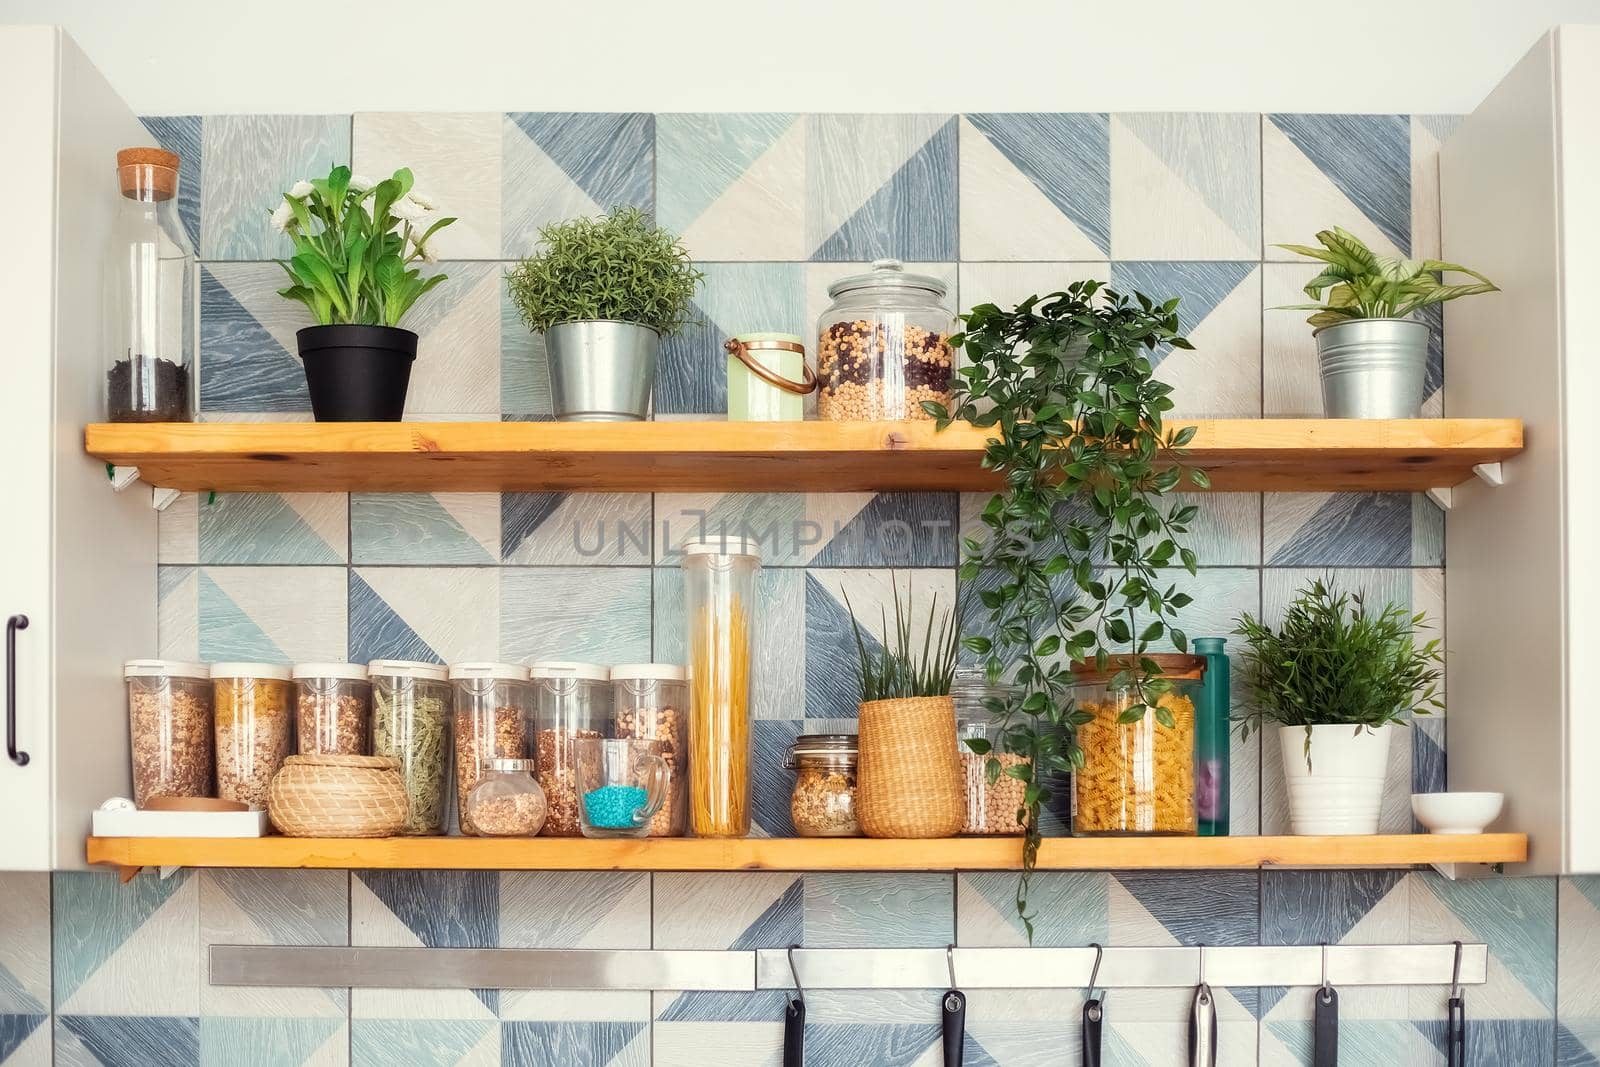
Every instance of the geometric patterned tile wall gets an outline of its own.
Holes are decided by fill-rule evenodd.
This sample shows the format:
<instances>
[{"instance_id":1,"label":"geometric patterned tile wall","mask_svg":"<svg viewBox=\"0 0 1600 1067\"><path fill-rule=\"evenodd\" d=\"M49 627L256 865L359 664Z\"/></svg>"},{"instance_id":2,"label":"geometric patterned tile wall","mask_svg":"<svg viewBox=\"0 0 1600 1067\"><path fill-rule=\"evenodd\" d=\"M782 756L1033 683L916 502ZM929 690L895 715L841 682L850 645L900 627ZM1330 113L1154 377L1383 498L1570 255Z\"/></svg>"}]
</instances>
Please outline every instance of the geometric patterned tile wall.
<instances>
[{"instance_id":1,"label":"geometric patterned tile wall","mask_svg":"<svg viewBox=\"0 0 1600 1067\"><path fill-rule=\"evenodd\" d=\"M664 415L718 414L726 404L719 345L728 334L763 328L811 335L831 280L883 255L946 277L954 305L1010 301L1090 275L1180 300L1180 320L1197 349L1159 358L1183 415L1248 417L1317 412L1314 348L1300 316L1265 309L1295 300L1308 269L1272 246L1338 222L1380 247L1418 256L1438 254L1436 155L1454 120L1430 115L1012 114L933 115L380 113L351 116L171 116L146 120L153 137L184 156L179 208L202 256L201 400L204 418L309 419L293 336L301 316L277 295L281 241L265 223L276 189L347 159L371 175L405 164L458 223L440 234L450 280L421 304L411 325L423 336L408 418L537 419L550 411L541 353L505 297L501 276L547 222L620 204L638 204L681 233L707 276L696 303L701 324L664 346L656 404ZM725 947L852 944L1019 945L1008 876L684 875L239 871L144 875L124 888L102 875L2 876L0 913L0 1064L61 1063L775 1065L781 1008L771 995L216 990L203 980L208 943ZM160 655L209 659L681 659L679 543L701 525L745 523L765 535L756 735L759 833L789 833L784 748L803 729L850 729L855 714L843 592L866 618L898 588L953 594L959 537L984 501L958 494L286 494L186 496L160 517ZM1600 939L1600 891L1587 879L1450 883L1416 872L1165 875L1110 872L1039 877L1039 944L1218 944L1479 939L1491 943L1490 985L1468 992L1475 1063L1594 1064L1600 1049L1600 986L1587 963ZM1443 617L1443 516L1424 498L1401 494L1272 494L1204 498L1189 633L1225 633L1239 610L1276 613L1305 578L1323 573ZM812 998L810 1064L928 1065L938 1057L933 994L913 992ZM1029 1066L1076 1057L1076 1004L1060 993L972 997L967 1063ZM1345 1063L1439 1063L1439 990L1346 992ZM1223 1063L1304 1062L1310 1001L1303 991L1232 989L1220 998ZM1177 994L1119 992L1109 1003L1107 1042L1116 1063L1176 1063L1186 1008ZM1276 745L1235 743L1234 832L1275 832L1286 825ZM1406 794L1444 782L1444 721L1421 722L1397 748L1384 825L1409 827ZM1429 406L1437 413L1444 353L1433 352Z\"/></svg>"}]
</instances>

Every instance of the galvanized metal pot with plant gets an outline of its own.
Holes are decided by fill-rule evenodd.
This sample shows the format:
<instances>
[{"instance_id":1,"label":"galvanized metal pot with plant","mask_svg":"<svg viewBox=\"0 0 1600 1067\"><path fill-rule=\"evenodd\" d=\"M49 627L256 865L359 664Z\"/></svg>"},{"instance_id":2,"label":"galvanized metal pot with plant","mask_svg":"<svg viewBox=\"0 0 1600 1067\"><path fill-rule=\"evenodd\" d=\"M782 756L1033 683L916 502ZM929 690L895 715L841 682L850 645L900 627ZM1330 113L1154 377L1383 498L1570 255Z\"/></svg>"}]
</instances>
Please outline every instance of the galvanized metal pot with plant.
<instances>
[{"instance_id":1,"label":"galvanized metal pot with plant","mask_svg":"<svg viewBox=\"0 0 1600 1067\"><path fill-rule=\"evenodd\" d=\"M1274 310L1314 310L1308 320L1317 343L1325 415L1336 418L1398 419L1418 417L1424 400L1430 328L1413 317L1421 308L1465 296L1499 291L1486 277L1466 267L1437 260L1420 260L1377 255L1352 233L1337 227L1316 234L1320 247L1286 244L1276 246L1327 264L1302 290L1317 303L1282 306ZM1448 285L1442 281L1444 272L1459 272L1478 280L1470 284Z\"/></svg>"},{"instance_id":2,"label":"galvanized metal pot with plant","mask_svg":"<svg viewBox=\"0 0 1600 1067\"><path fill-rule=\"evenodd\" d=\"M645 419L650 411L661 339L677 333L691 321L692 300L703 275L694 268L680 240L637 208L628 207L597 218L576 218L540 230L541 249L515 266L506 276L510 294L529 330L544 337L555 418L564 421L633 421Z\"/></svg>"},{"instance_id":3,"label":"galvanized metal pot with plant","mask_svg":"<svg viewBox=\"0 0 1600 1067\"><path fill-rule=\"evenodd\" d=\"M418 336L398 324L420 297L447 279L442 273L423 278L418 263L436 263L433 236L455 219L435 217L433 203L414 188L412 173L404 167L383 181L372 182L339 165L324 179L302 179L293 185L271 216L272 226L293 240L294 255L280 263L292 283L278 295L304 303L318 324L296 332L315 419L319 421L399 421L403 416L412 364L417 354Z\"/></svg>"},{"instance_id":4,"label":"galvanized metal pot with plant","mask_svg":"<svg viewBox=\"0 0 1600 1067\"><path fill-rule=\"evenodd\" d=\"M1418 645L1417 635L1427 624L1425 616L1391 603L1374 612L1361 594L1348 594L1318 579L1299 592L1276 628L1246 613L1239 618L1234 632L1245 639L1243 658L1251 699L1241 725L1241 737L1276 722L1287 788L1292 833L1315 835L1373 834L1378 831L1392 732L1408 724L1410 718L1444 708L1437 694L1443 660L1437 639Z\"/></svg>"}]
</instances>

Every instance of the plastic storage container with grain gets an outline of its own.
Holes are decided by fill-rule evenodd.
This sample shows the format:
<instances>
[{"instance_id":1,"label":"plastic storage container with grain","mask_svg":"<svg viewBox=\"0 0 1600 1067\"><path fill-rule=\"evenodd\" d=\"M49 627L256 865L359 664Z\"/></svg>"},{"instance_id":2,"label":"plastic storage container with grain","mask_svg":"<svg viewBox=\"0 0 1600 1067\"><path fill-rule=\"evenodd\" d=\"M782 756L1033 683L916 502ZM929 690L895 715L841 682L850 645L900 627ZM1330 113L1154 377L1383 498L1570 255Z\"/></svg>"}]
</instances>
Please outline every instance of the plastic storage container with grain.
<instances>
[{"instance_id":1,"label":"plastic storage container with grain","mask_svg":"<svg viewBox=\"0 0 1600 1067\"><path fill-rule=\"evenodd\" d=\"M798 736L791 746L788 765L796 774L791 800L791 819L797 835L807 837L834 837L859 836L861 832L855 806L857 783L858 742L855 734L813 734Z\"/></svg>"},{"instance_id":2,"label":"plastic storage container with grain","mask_svg":"<svg viewBox=\"0 0 1600 1067\"><path fill-rule=\"evenodd\" d=\"M127 661L124 665L130 732L131 766L135 803L141 810L152 797L210 797L214 790L214 699L207 665L151 659Z\"/></svg>"},{"instance_id":3,"label":"plastic storage container with grain","mask_svg":"<svg viewBox=\"0 0 1600 1067\"><path fill-rule=\"evenodd\" d=\"M445 666L412 661L380 660L367 664L373 699L371 742L372 754L395 760L408 799L408 815L401 833L415 835L441 834L446 830L449 739L452 715L453 693Z\"/></svg>"},{"instance_id":4,"label":"plastic storage container with grain","mask_svg":"<svg viewBox=\"0 0 1600 1067\"><path fill-rule=\"evenodd\" d=\"M532 696L527 667L501 663L462 663L450 665L449 676L454 692L454 743L458 822L461 833L474 836L477 832L471 821L467 802L470 794L486 772L490 759L522 759L528 754L527 725L532 716Z\"/></svg>"},{"instance_id":5,"label":"plastic storage container with grain","mask_svg":"<svg viewBox=\"0 0 1600 1067\"><path fill-rule=\"evenodd\" d=\"M567 661L541 661L532 665L529 672L534 693L535 746L538 776L549 808L542 833L547 836L581 836L580 794L577 778L577 745L582 741L607 737L613 731L610 669L602 665Z\"/></svg>"},{"instance_id":6,"label":"plastic storage container with grain","mask_svg":"<svg viewBox=\"0 0 1600 1067\"><path fill-rule=\"evenodd\" d=\"M687 736L688 686L686 669L680 665L651 663L618 665L611 668L611 674L616 736L620 739L653 740L668 769L667 794L661 806L652 819L648 836L681 836L685 831L687 820L688 755Z\"/></svg>"},{"instance_id":7,"label":"plastic storage container with grain","mask_svg":"<svg viewBox=\"0 0 1600 1067\"><path fill-rule=\"evenodd\" d=\"M1117 682L1118 661L1111 662L1103 673L1083 664L1072 665L1076 681L1071 690L1078 710L1093 717L1077 729L1078 742L1084 753L1084 766L1073 778L1073 830L1079 834L1149 834L1194 835L1197 830L1196 791L1196 707L1205 667L1203 657L1180 654L1149 654L1143 658L1154 660L1171 689L1155 697L1154 705L1128 723L1119 719L1142 701L1131 681ZM1161 723L1162 713L1171 720L1171 725Z\"/></svg>"},{"instance_id":8,"label":"plastic storage container with grain","mask_svg":"<svg viewBox=\"0 0 1600 1067\"><path fill-rule=\"evenodd\" d=\"M266 810L270 783L291 751L292 684L290 667L263 663L222 662L210 664L215 706L218 797L245 803L253 810Z\"/></svg>"},{"instance_id":9,"label":"plastic storage container with grain","mask_svg":"<svg viewBox=\"0 0 1600 1067\"><path fill-rule=\"evenodd\" d=\"M367 668L361 664L328 662L299 664L292 670L296 691L296 722L298 753L302 755L366 755L368 746L371 690Z\"/></svg>"}]
</instances>

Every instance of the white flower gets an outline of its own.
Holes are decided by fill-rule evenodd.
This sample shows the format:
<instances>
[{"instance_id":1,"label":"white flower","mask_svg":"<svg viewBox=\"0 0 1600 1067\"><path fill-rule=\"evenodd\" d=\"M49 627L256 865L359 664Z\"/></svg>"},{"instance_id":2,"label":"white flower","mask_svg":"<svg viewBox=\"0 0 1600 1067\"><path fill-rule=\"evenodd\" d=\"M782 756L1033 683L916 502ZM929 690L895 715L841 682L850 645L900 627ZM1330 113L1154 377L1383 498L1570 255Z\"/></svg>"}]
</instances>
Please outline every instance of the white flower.
<instances>
[{"instance_id":1,"label":"white flower","mask_svg":"<svg viewBox=\"0 0 1600 1067\"><path fill-rule=\"evenodd\" d=\"M418 202L408 195L397 200L390 206L390 212L397 218L408 221L416 222L424 218L427 213L425 206Z\"/></svg>"},{"instance_id":2,"label":"white flower","mask_svg":"<svg viewBox=\"0 0 1600 1067\"><path fill-rule=\"evenodd\" d=\"M433 200L415 189L412 189L408 195L410 199L417 203L423 208L430 211L435 209L436 205Z\"/></svg>"},{"instance_id":3,"label":"white flower","mask_svg":"<svg viewBox=\"0 0 1600 1067\"><path fill-rule=\"evenodd\" d=\"M416 244L416 250L424 262L429 263L437 263L439 258L434 249L431 241L426 244Z\"/></svg>"},{"instance_id":4,"label":"white flower","mask_svg":"<svg viewBox=\"0 0 1600 1067\"><path fill-rule=\"evenodd\" d=\"M308 180L304 179L300 179L294 183L287 195L292 198L297 199L303 199L314 192L314 188Z\"/></svg>"},{"instance_id":5,"label":"white flower","mask_svg":"<svg viewBox=\"0 0 1600 1067\"><path fill-rule=\"evenodd\" d=\"M270 219L271 225L276 232L286 233L294 220L293 210L288 202L284 201L280 203L272 213Z\"/></svg>"},{"instance_id":6,"label":"white flower","mask_svg":"<svg viewBox=\"0 0 1600 1067\"><path fill-rule=\"evenodd\" d=\"M348 188L358 193L366 191L372 187L374 183L371 178L364 175L356 174L350 178Z\"/></svg>"}]
</instances>

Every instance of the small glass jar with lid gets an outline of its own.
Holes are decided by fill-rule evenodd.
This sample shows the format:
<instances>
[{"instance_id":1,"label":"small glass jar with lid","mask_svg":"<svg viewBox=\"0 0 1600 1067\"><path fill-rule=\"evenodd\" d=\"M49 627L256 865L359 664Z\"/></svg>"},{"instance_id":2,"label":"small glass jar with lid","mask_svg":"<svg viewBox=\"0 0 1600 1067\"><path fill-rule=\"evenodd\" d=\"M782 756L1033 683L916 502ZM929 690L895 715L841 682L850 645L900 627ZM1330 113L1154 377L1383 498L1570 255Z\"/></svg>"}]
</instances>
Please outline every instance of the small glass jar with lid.
<instances>
[{"instance_id":1,"label":"small glass jar with lid","mask_svg":"<svg viewBox=\"0 0 1600 1067\"><path fill-rule=\"evenodd\" d=\"M302 755L366 755L369 737L371 687L367 667L360 663L299 663L293 670L296 692L296 721L298 752Z\"/></svg>"},{"instance_id":2,"label":"small glass jar with lid","mask_svg":"<svg viewBox=\"0 0 1600 1067\"><path fill-rule=\"evenodd\" d=\"M932 276L907 272L899 260L874 261L871 271L843 278L828 287L832 302L819 319L817 356L818 416L826 420L891 420L932 418L920 405L927 400L949 405L954 356L948 341L955 319L944 303L946 283Z\"/></svg>"},{"instance_id":3,"label":"small glass jar with lid","mask_svg":"<svg viewBox=\"0 0 1600 1067\"><path fill-rule=\"evenodd\" d=\"M800 736L792 743L787 766L796 773L791 802L791 818L796 834L805 837L837 837L860 836L861 830L856 812L857 769L859 752L857 734L813 734Z\"/></svg>"},{"instance_id":4,"label":"small glass jar with lid","mask_svg":"<svg viewBox=\"0 0 1600 1067\"><path fill-rule=\"evenodd\" d=\"M687 819L688 753L687 734L688 690L687 670L681 665L651 663L618 665L611 668L616 738L654 741L669 771L665 799L652 819L647 837L684 835Z\"/></svg>"},{"instance_id":5,"label":"small glass jar with lid","mask_svg":"<svg viewBox=\"0 0 1600 1067\"><path fill-rule=\"evenodd\" d=\"M197 310L196 255L177 207L179 156L156 146L121 149L115 158L120 196L114 220L106 274L105 333L107 420L113 422L172 422L193 420Z\"/></svg>"},{"instance_id":6,"label":"small glass jar with lid","mask_svg":"<svg viewBox=\"0 0 1600 1067\"><path fill-rule=\"evenodd\" d=\"M577 776L577 744L580 740L606 738L613 733L611 670L603 665L566 661L542 661L531 664L530 675L535 692L535 729L534 746L539 778L550 809L542 832L547 836L582 836L579 792Z\"/></svg>"},{"instance_id":7,"label":"small glass jar with lid","mask_svg":"<svg viewBox=\"0 0 1600 1067\"><path fill-rule=\"evenodd\" d=\"M491 758L485 765L482 778L471 790L466 801L464 822L470 821L474 834L481 836L517 836L530 837L538 835L546 819L547 805L543 791L533 776L534 761L520 758Z\"/></svg>"},{"instance_id":8,"label":"small glass jar with lid","mask_svg":"<svg viewBox=\"0 0 1600 1067\"><path fill-rule=\"evenodd\" d=\"M214 766L214 699L207 665L150 659L126 661L124 667L130 730L131 765L135 805L142 809L154 797L207 797L213 794Z\"/></svg>"},{"instance_id":9,"label":"small glass jar with lid","mask_svg":"<svg viewBox=\"0 0 1600 1067\"><path fill-rule=\"evenodd\" d=\"M528 755L527 724L532 712L532 694L526 667L507 663L470 662L450 665L448 676L454 690L453 734L457 793L458 823L462 834L476 835L468 810L467 798L486 772L490 759L522 759Z\"/></svg>"},{"instance_id":10,"label":"small glass jar with lid","mask_svg":"<svg viewBox=\"0 0 1600 1067\"><path fill-rule=\"evenodd\" d=\"M210 664L215 708L215 741L219 798L246 803L252 810L267 810L269 785L292 750L292 684L290 667L266 663L224 662Z\"/></svg>"},{"instance_id":11,"label":"small glass jar with lid","mask_svg":"<svg viewBox=\"0 0 1600 1067\"><path fill-rule=\"evenodd\" d=\"M1077 728L1077 739L1084 756L1084 766L1073 776L1073 831L1083 835L1194 835L1197 831L1196 778L1196 705L1200 701L1205 667L1204 657L1184 654L1148 654L1142 658L1154 661L1169 689L1158 694L1142 714L1128 722L1121 721L1122 715L1144 701L1126 671L1139 668L1114 657L1101 672L1089 664L1074 663L1072 694L1078 711L1091 717Z\"/></svg>"},{"instance_id":12,"label":"small glass jar with lid","mask_svg":"<svg viewBox=\"0 0 1600 1067\"><path fill-rule=\"evenodd\" d=\"M972 835L1015 835L1023 833L1026 827L1019 815L1024 807L1026 783L1009 772L1012 767L1031 764L1030 758L1004 750L997 709L1016 692L1013 686L989 684L983 669L964 668L957 670L950 694L954 705L966 812L960 833ZM990 775L991 761L995 764L993 779Z\"/></svg>"},{"instance_id":13,"label":"small glass jar with lid","mask_svg":"<svg viewBox=\"0 0 1600 1067\"><path fill-rule=\"evenodd\" d=\"M448 679L448 669L441 665L413 661L379 660L367 664L373 699L371 742L372 755L395 759L408 800L408 818L401 832L410 835L438 835L446 831L449 745L454 694Z\"/></svg>"}]
</instances>

